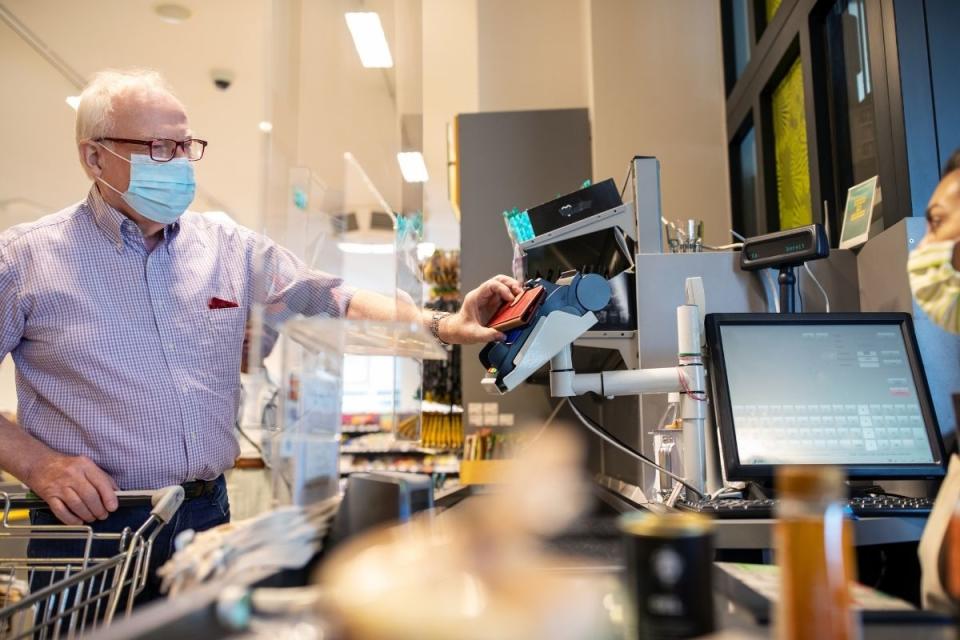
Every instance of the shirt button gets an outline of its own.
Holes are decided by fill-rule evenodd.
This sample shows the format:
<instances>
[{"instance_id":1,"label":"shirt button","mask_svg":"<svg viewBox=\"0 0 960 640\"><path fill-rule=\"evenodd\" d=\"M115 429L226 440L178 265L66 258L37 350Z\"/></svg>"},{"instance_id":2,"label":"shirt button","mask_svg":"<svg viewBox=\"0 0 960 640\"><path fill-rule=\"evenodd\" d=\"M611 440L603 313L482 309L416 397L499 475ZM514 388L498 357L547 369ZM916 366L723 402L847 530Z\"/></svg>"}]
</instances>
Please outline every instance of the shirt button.
<instances>
[{"instance_id":1,"label":"shirt button","mask_svg":"<svg viewBox=\"0 0 960 640\"><path fill-rule=\"evenodd\" d=\"M171 342L167 342L166 346L168 350L172 351L174 348L174 344Z\"/></svg>"}]
</instances>

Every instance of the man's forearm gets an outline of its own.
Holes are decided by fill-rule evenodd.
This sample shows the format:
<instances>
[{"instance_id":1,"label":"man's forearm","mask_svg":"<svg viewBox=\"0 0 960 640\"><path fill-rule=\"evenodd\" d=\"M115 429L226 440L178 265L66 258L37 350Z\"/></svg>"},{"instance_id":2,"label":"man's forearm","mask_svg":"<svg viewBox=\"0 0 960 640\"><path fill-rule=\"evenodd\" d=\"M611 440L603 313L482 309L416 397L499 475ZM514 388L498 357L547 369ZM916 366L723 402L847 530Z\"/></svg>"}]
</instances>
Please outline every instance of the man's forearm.
<instances>
[{"instance_id":1,"label":"man's forearm","mask_svg":"<svg viewBox=\"0 0 960 640\"><path fill-rule=\"evenodd\" d=\"M27 482L34 465L40 459L55 452L41 442L31 436L18 425L0 417L0 440L3 444L0 448L0 468L10 473L23 482Z\"/></svg>"},{"instance_id":2,"label":"man's forearm","mask_svg":"<svg viewBox=\"0 0 960 640\"><path fill-rule=\"evenodd\" d=\"M424 328L429 330L429 325L432 319L432 311L422 309L416 305L411 297L404 292L399 292L396 298L365 290L357 290L352 299L347 310L347 318L383 321L394 321L414 323L419 322Z\"/></svg>"}]
</instances>

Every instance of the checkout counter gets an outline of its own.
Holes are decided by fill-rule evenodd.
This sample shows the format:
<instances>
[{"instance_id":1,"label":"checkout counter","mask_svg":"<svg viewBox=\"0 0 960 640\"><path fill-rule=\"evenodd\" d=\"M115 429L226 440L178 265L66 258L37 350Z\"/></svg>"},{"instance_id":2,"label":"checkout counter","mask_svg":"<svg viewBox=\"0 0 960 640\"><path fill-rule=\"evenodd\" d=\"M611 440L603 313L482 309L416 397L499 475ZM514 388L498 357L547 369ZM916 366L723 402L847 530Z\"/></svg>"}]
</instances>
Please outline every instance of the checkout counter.
<instances>
[{"instance_id":1,"label":"checkout counter","mask_svg":"<svg viewBox=\"0 0 960 640\"><path fill-rule=\"evenodd\" d=\"M794 295L789 288L778 289L763 271L744 270L741 253L706 250L692 225L676 245L682 253L663 253L659 201L640 192L658 171L653 158L637 159L636 201L592 212L581 192L547 204L574 214L559 217L568 223L539 229L536 214L527 221L533 236L513 235L518 247L525 255L530 287L543 287L542 300L526 325L509 334L507 344L490 345L480 356L487 373L483 386L491 394L551 393L569 403L566 420L583 424L604 443L590 448L591 496L581 515L545 543L553 563L544 569L585 576L615 601L624 559L617 516L639 510L668 511L697 503L696 495L713 496L732 491L751 497L744 479L761 479L770 462L731 444L749 442L748 421L722 416L729 424L715 424L718 402L730 413L745 402L718 397L718 382L728 397L735 385L717 360L735 357L732 341L726 353L716 349L721 324L750 318L725 314L770 314ZM258 620L287 621L291 629L305 621L322 625L322 607L290 606L299 598L311 599L300 587L310 580L313 568L257 573L202 585L179 597L146 608L102 633L103 638L205 637L257 636ZM859 253L835 250L824 257L819 229L810 230L812 264L797 286L804 311L832 311L815 316L827 334L831 327L858 325L851 312L912 312L902 291L907 282L878 281L870 271L882 251L894 263L923 230L909 219L888 230ZM945 463L937 424L953 424L944 391L955 386L957 374L931 381L930 394L925 388L923 355L935 353L943 336L918 319L915 342L909 320L893 313L872 319L899 328L905 368L914 378L915 416L923 422L926 454L884 486L888 491L923 497L930 495ZM914 551L926 521L922 512L894 511L855 518L853 531L862 559L879 557L880 548L891 561L883 587L900 583L902 597L915 600L919 584ZM419 499L387 478L363 488L359 481L346 499L355 531L386 518L405 519L425 507L439 523L454 518L491 497L481 485L466 486L435 501ZM771 562L773 520L768 517L721 517L715 523L715 546L720 560ZM881 621L866 621L865 638L956 638L955 624L941 617L915 612ZM769 637L770 630L719 580L715 595L717 619L725 637ZM675 414L683 422L681 463L659 449L651 430L667 411L671 391L683 395ZM604 595L606 637L631 637L626 623ZM375 489L379 504L400 505L393 514L370 515L363 492ZM294 484L294 502L312 499L303 487L329 495L329 487L299 481ZM864 480L881 465L873 458L860 466ZM310 444L330 460L329 438ZM574 398L588 393L595 399L577 405ZM326 333L293 326L315 338ZM583 252L595 253L594 262L584 262ZM292 478L306 471L292 466Z\"/></svg>"}]
</instances>

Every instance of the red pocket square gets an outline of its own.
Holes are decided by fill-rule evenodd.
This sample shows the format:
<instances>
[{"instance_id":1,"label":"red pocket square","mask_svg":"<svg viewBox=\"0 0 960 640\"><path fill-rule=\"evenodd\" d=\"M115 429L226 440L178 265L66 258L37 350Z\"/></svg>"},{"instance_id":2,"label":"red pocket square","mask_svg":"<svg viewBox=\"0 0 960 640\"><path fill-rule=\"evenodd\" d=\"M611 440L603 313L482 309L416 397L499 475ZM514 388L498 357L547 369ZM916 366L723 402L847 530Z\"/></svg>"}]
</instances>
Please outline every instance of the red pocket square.
<instances>
[{"instance_id":1,"label":"red pocket square","mask_svg":"<svg viewBox=\"0 0 960 640\"><path fill-rule=\"evenodd\" d=\"M217 309L235 308L239 306L237 302L230 301L222 299L217 297L212 297L208 304L208 308L212 310Z\"/></svg>"}]
</instances>

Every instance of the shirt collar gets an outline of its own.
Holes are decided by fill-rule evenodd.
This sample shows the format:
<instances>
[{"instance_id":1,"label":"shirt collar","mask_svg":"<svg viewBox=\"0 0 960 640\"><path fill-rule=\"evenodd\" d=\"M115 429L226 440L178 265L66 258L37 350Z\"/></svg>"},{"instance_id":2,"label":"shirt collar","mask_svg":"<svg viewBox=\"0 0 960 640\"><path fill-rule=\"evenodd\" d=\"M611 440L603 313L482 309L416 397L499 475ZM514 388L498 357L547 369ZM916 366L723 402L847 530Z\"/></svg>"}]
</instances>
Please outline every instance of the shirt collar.
<instances>
[{"instance_id":1,"label":"shirt collar","mask_svg":"<svg viewBox=\"0 0 960 640\"><path fill-rule=\"evenodd\" d=\"M140 234L139 229L134 222L104 200L97 185L93 184L88 195L87 204L93 213L94 220L112 244L116 246L118 251L122 251L124 246L123 236L125 232ZM163 241L168 253L172 239L178 235L180 228L179 220L164 227L163 232Z\"/></svg>"}]
</instances>

